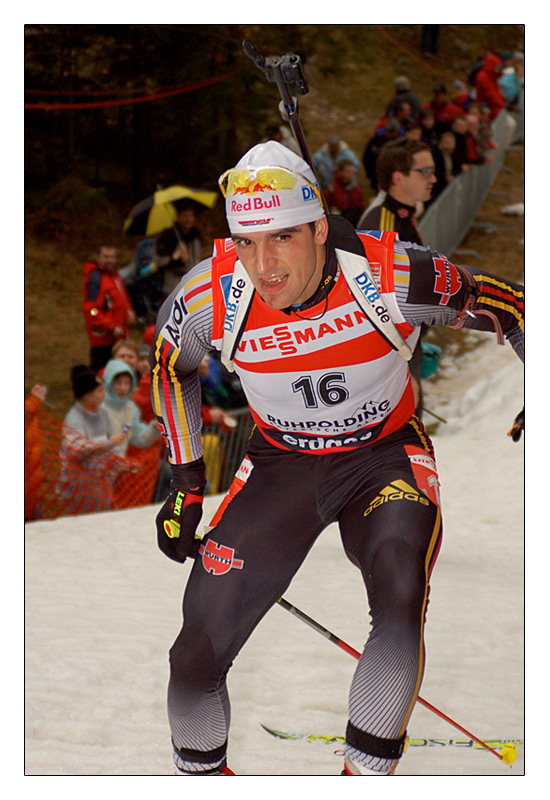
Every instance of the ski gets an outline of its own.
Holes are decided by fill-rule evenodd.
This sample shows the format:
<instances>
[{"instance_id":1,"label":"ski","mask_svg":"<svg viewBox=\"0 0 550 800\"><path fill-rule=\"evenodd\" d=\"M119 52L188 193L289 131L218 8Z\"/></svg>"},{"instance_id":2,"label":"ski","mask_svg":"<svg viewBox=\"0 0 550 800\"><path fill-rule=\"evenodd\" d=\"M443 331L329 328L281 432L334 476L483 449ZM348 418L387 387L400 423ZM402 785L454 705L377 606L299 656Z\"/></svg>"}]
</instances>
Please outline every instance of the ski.
<instances>
[{"instance_id":1,"label":"ski","mask_svg":"<svg viewBox=\"0 0 550 800\"><path fill-rule=\"evenodd\" d=\"M345 736L331 735L299 733L293 733L277 730L260 723L262 728L273 737L289 741L300 740L310 742L321 742L325 744L341 744L345 743ZM437 738L426 738L410 737L407 743L407 747L447 747L451 746L462 747L467 747L479 750L485 749L480 744L469 738L459 739ZM514 746L524 747L524 740L520 739L484 739L483 742L494 749L501 749L505 745L513 744Z\"/></svg>"}]
</instances>

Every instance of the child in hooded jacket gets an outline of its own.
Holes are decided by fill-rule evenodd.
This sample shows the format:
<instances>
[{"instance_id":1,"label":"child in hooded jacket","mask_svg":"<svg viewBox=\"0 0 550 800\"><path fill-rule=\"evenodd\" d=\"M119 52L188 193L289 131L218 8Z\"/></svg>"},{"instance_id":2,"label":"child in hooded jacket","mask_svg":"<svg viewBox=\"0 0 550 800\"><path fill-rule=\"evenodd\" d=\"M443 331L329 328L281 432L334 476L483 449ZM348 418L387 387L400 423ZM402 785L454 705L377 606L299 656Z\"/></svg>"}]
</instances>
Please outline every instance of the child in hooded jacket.
<instances>
[{"instance_id":1,"label":"child in hooded jacket","mask_svg":"<svg viewBox=\"0 0 550 800\"><path fill-rule=\"evenodd\" d=\"M135 373L127 363L112 358L105 367L103 377L105 392L105 397L102 406L107 413L113 431L126 433L124 440L112 450L120 455L125 456L130 445L139 448L149 447L160 435L156 420L152 420L147 424L142 421L140 409L130 397L136 388L137 382Z\"/></svg>"}]
</instances>

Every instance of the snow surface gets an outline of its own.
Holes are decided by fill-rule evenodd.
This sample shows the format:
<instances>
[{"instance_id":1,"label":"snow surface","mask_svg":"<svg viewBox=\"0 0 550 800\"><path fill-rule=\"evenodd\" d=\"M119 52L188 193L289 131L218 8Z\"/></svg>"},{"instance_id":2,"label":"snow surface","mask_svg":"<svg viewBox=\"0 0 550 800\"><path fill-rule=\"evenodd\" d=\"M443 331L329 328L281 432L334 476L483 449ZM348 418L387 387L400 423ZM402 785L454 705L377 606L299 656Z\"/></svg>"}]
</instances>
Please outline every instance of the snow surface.
<instances>
[{"instance_id":1,"label":"snow surface","mask_svg":"<svg viewBox=\"0 0 550 800\"><path fill-rule=\"evenodd\" d=\"M154 521L158 506L30 523L25 526L25 790L54 790L57 795L125 790L150 793L151 783L137 784L136 777L114 784L45 780L35 776L173 776L165 701L168 672L167 651L180 629L182 593L190 567L169 561L156 549ZM426 634L427 666L421 696L481 738L524 739L524 446L506 435L523 403L523 369L509 345L498 347L492 338L453 366L443 360L439 381L426 381L426 406L448 421L433 436L442 487L444 542L433 576ZM347 692L356 661L279 606L272 609L236 660L228 679L233 711L228 764L249 782L237 784L239 796L266 788L254 776L339 776L342 763L338 744L274 739L261 729L260 723L291 732L342 735L346 724ZM361 577L344 556L335 525L324 531L285 597L360 651L368 632L368 609ZM517 762L510 768L486 751L455 746L409 747L395 776L523 776L524 748L519 746ZM412 738L464 739L463 735L430 711L417 704L407 731ZM208 521L221 498L206 498L204 521ZM316 790L293 777L284 787ZM164 792L183 794L173 782L162 786ZM393 781L383 791L393 794L404 784ZM515 785L498 782L500 795ZM421 790L417 782L405 790Z\"/></svg>"}]
</instances>

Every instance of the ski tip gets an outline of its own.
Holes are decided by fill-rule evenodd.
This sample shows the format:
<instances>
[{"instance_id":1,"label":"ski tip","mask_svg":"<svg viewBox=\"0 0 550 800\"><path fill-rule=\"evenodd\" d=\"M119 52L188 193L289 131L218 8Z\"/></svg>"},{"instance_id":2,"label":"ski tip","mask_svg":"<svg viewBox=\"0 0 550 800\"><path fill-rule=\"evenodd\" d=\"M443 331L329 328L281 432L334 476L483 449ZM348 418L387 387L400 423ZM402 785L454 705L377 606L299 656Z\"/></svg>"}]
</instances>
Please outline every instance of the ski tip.
<instances>
[{"instance_id":1,"label":"ski tip","mask_svg":"<svg viewBox=\"0 0 550 800\"><path fill-rule=\"evenodd\" d=\"M277 738L286 739L298 739L303 738L298 734L293 734L281 731L276 730L267 726L260 722L261 727L268 733L273 736Z\"/></svg>"},{"instance_id":2,"label":"ski tip","mask_svg":"<svg viewBox=\"0 0 550 800\"><path fill-rule=\"evenodd\" d=\"M510 766L516 761L517 755L517 749L515 744L508 742L503 745L501 749L501 759L503 763Z\"/></svg>"}]
</instances>

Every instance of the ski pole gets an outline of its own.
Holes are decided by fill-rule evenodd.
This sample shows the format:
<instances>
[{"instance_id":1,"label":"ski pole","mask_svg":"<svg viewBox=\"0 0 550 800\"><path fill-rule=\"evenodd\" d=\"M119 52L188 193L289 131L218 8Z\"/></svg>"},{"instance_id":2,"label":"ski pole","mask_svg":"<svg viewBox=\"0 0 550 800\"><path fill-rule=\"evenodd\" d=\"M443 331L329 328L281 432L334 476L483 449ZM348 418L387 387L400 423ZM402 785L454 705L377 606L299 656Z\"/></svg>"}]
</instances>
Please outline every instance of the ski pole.
<instances>
[{"instance_id":1,"label":"ski pole","mask_svg":"<svg viewBox=\"0 0 550 800\"><path fill-rule=\"evenodd\" d=\"M469 731L418 695L416 700L423 706L447 722L469 738L491 753L504 763L511 766L517 757L517 747L512 743L507 743L503 745L501 754L499 753ZM295 606L288 602L285 598L281 597L278 601L279 605L315 630L330 641L358 660L361 654L352 647Z\"/></svg>"}]
</instances>

